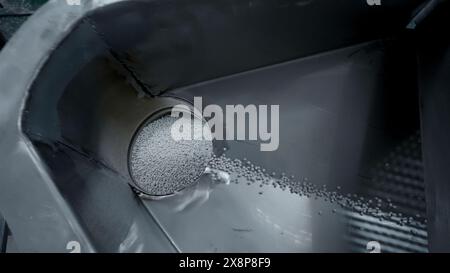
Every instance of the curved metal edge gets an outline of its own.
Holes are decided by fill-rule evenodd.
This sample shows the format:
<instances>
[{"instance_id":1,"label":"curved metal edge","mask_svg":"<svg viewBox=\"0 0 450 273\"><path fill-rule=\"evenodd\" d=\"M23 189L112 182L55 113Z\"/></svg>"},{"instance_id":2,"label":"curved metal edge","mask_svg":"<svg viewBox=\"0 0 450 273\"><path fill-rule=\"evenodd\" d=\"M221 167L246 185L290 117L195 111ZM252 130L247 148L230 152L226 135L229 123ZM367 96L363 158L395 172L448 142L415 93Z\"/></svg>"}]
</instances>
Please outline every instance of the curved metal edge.
<instances>
[{"instance_id":1,"label":"curved metal edge","mask_svg":"<svg viewBox=\"0 0 450 273\"><path fill-rule=\"evenodd\" d=\"M32 84L49 58L51 53L66 37L77 24L90 13L105 6L129 0L97 0L87 1L78 6L68 5L66 1L56 0L51 0L37 11L17 32L5 46L0 55L0 150L2 154L0 161L0 170L2 177L0 184L0 210L10 226L20 250L26 252L40 251L47 252L69 252L68 246L69 242L74 241L80 243L82 252L95 252L95 248L91 243L89 237L83 230L70 208L53 183L48 172L43 166L42 161L30 141L22 132L22 115Z\"/></svg>"}]
</instances>

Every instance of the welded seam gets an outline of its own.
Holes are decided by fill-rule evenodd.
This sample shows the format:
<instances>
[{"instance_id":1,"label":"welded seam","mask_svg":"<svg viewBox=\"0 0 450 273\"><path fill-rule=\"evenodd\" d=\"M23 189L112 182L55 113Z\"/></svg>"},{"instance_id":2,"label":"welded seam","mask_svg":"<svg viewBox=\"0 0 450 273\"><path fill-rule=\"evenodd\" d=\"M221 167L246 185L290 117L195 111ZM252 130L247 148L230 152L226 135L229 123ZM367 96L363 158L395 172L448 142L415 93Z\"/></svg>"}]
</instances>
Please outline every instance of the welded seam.
<instances>
[{"instance_id":1,"label":"welded seam","mask_svg":"<svg viewBox=\"0 0 450 273\"><path fill-rule=\"evenodd\" d=\"M179 248L173 239L168 232L162 225L162 224L158 219L153 213L151 210L151 208L147 207L148 206L144 204L144 205L146 208L146 210L155 222L162 232L165 235L169 242L176 251L178 253L182 253L181 249Z\"/></svg>"},{"instance_id":2,"label":"welded seam","mask_svg":"<svg viewBox=\"0 0 450 273\"><path fill-rule=\"evenodd\" d=\"M83 21L87 22L92 29L97 35L100 39L105 45L112 56L122 67L125 71L127 71L136 84L139 86L140 90L137 90L144 93L148 95L153 98L154 96L147 86L131 68L120 58L118 53L110 46L104 34L99 31L96 26L90 19L88 16L84 18L83 17Z\"/></svg>"}]
</instances>

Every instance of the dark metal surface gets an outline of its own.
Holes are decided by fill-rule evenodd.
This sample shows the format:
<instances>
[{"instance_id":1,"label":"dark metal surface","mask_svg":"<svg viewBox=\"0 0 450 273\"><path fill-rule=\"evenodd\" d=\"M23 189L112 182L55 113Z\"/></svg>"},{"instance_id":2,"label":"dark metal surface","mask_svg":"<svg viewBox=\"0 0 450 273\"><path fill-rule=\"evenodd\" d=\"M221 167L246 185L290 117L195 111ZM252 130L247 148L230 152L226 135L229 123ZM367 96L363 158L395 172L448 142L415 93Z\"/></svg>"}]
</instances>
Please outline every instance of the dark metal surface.
<instances>
[{"instance_id":1,"label":"dark metal surface","mask_svg":"<svg viewBox=\"0 0 450 273\"><path fill-rule=\"evenodd\" d=\"M0 31L0 50L1 50L6 42L6 40L2 33Z\"/></svg>"},{"instance_id":2,"label":"dark metal surface","mask_svg":"<svg viewBox=\"0 0 450 273\"><path fill-rule=\"evenodd\" d=\"M450 106L450 79L449 75L450 67L450 40L448 34L450 30L450 2L443 4L428 18L424 21L418 30L420 34L417 38L419 66L419 84L421 96L421 114L423 141L423 153L424 157L427 200L428 225L430 245L430 251L437 252L450 252L450 170L449 166L450 158Z\"/></svg>"},{"instance_id":3,"label":"dark metal surface","mask_svg":"<svg viewBox=\"0 0 450 273\"><path fill-rule=\"evenodd\" d=\"M30 16L34 13L34 11L46 2L48 0L23 0L19 1L15 0L0 0L0 32L3 32L5 36L9 39L26 20Z\"/></svg>"},{"instance_id":4,"label":"dark metal surface","mask_svg":"<svg viewBox=\"0 0 450 273\"><path fill-rule=\"evenodd\" d=\"M410 17L412 12L422 1L418 0L406 0L386 1L382 6L374 8L359 0L333 0L311 1L279 0L275 1L263 0L250 1L224 0L211 1L207 0L185 1L170 0L168 1L130 1L108 7L91 15L90 20L108 45L119 55L122 60L137 76L152 94L157 94L170 89L269 65L369 40L393 35L404 28Z\"/></svg>"},{"instance_id":5,"label":"dark metal surface","mask_svg":"<svg viewBox=\"0 0 450 273\"><path fill-rule=\"evenodd\" d=\"M6 222L0 214L0 253L5 253L6 251L8 236L8 232Z\"/></svg>"}]
</instances>

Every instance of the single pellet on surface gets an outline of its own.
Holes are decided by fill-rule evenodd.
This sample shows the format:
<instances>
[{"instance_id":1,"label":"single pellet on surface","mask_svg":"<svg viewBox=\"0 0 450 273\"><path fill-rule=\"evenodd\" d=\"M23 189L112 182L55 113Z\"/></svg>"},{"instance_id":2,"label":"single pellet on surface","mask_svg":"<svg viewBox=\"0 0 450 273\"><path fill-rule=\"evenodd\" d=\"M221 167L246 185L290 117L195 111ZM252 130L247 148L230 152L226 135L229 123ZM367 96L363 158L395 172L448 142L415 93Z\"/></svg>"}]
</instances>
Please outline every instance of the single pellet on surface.
<instances>
[{"instance_id":1,"label":"single pellet on surface","mask_svg":"<svg viewBox=\"0 0 450 273\"><path fill-rule=\"evenodd\" d=\"M146 125L137 135L131 149L130 158L130 170L133 178L138 187L150 195L158 196L169 195L174 193L194 184L199 177L203 174L212 155L213 148L211 140L180 140L176 141L172 136L171 126L179 119L169 116L165 116ZM183 126L190 126L194 136L201 134L202 127L193 126L190 119L182 118Z\"/></svg>"}]
</instances>

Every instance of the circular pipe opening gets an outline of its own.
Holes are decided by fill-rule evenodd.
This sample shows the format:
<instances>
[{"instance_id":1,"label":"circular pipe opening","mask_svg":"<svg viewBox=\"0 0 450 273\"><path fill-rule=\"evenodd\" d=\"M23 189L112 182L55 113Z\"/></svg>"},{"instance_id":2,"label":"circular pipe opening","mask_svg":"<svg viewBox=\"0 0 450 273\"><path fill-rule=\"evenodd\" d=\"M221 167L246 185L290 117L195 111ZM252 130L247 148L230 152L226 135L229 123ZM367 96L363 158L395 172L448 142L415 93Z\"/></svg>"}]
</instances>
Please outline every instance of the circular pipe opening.
<instances>
[{"instance_id":1,"label":"circular pipe opening","mask_svg":"<svg viewBox=\"0 0 450 273\"><path fill-rule=\"evenodd\" d=\"M133 137L128 152L128 167L133 187L144 196L154 198L170 196L195 184L204 173L213 151L213 143L210 137L210 129L204 119L200 116L196 115L193 111L177 110L182 117L172 117L172 108L165 108L149 116L141 125ZM178 131L180 128L184 132Z\"/></svg>"}]
</instances>

